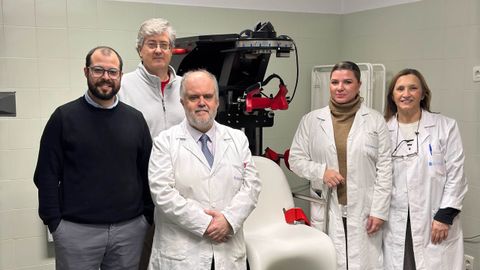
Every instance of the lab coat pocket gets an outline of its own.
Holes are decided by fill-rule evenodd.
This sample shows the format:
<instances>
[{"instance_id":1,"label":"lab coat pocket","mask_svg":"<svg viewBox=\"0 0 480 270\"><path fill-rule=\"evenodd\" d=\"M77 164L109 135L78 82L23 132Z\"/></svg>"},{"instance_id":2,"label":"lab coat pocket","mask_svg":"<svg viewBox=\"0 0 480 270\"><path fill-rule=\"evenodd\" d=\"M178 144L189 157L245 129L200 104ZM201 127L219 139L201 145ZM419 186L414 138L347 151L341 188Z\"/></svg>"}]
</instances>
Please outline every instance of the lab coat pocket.
<instances>
[{"instance_id":1,"label":"lab coat pocket","mask_svg":"<svg viewBox=\"0 0 480 270\"><path fill-rule=\"evenodd\" d=\"M169 248L159 248L160 257L172 260L185 260L187 251L191 250L191 245L192 245L189 235L181 230L176 228L178 225L171 223L166 223L159 232L160 236L159 240L163 246Z\"/></svg>"},{"instance_id":2,"label":"lab coat pocket","mask_svg":"<svg viewBox=\"0 0 480 270\"><path fill-rule=\"evenodd\" d=\"M374 131L372 132L368 132L366 136L365 137L364 149L368 157L376 161L378 157L379 142L378 133Z\"/></svg>"},{"instance_id":3,"label":"lab coat pocket","mask_svg":"<svg viewBox=\"0 0 480 270\"><path fill-rule=\"evenodd\" d=\"M325 231L325 211L327 211L326 206L325 204L315 203L311 203L310 208L311 206L310 214L311 212L311 223L312 227L319 229L321 231ZM321 195L323 196L321 196L316 192L312 190L311 189L310 196L316 199L323 200L326 202L326 197L328 190L324 190ZM330 194L331 197L334 194ZM330 207L328 209L332 210Z\"/></svg>"},{"instance_id":4,"label":"lab coat pocket","mask_svg":"<svg viewBox=\"0 0 480 270\"><path fill-rule=\"evenodd\" d=\"M232 238L232 245L230 246L232 250L231 249L231 254L234 260L236 260L244 258L246 255L246 246L244 240L243 231L239 234Z\"/></svg>"},{"instance_id":5,"label":"lab coat pocket","mask_svg":"<svg viewBox=\"0 0 480 270\"><path fill-rule=\"evenodd\" d=\"M437 152L433 151L430 156L430 158L428 162L429 172L433 179L435 179L442 182L446 175L446 166L444 156L442 152Z\"/></svg>"},{"instance_id":6,"label":"lab coat pocket","mask_svg":"<svg viewBox=\"0 0 480 270\"><path fill-rule=\"evenodd\" d=\"M436 245L431 243L431 239L429 239L429 242L425 250L425 255L426 265L429 265L430 269L443 270L448 270L444 267L449 264L447 264L448 256L445 256L445 243L441 243Z\"/></svg>"}]
</instances>

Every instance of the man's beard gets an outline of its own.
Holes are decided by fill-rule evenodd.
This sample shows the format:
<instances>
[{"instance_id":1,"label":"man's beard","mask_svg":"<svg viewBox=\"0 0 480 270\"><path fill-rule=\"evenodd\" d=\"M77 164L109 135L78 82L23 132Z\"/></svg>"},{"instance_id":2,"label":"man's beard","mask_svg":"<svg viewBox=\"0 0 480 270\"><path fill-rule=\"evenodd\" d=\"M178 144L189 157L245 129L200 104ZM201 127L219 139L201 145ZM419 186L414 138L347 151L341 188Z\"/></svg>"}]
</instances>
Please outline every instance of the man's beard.
<instances>
[{"instance_id":1,"label":"man's beard","mask_svg":"<svg viewBox=\"0 0 480 270\"><path fill-rule=\"evenodd\" d=\"M118 92L121 86L117 85L116 87L115 82L107 80L102 79L93 84L91 80L88 80L88 89L91 94L97 98L101 99L102 100L111 100ZM112 91L105 93L98 89L100 87L105 84L106 84L111 87Z\"/></svg>"},{"instance_id":2,"label":"man's beard","mask_svg":"<svg viewBox=\"0 0 480 270\"><path fill-rule=\"evenodd\" d=\"M216 109L212 109L209 115L208 119L202 119L195 117L195 113L187 115L187 119L191 126L192 126L198 130L201 130L206 131L212 127L217 111Z\"/></svg>"}]
</instances>

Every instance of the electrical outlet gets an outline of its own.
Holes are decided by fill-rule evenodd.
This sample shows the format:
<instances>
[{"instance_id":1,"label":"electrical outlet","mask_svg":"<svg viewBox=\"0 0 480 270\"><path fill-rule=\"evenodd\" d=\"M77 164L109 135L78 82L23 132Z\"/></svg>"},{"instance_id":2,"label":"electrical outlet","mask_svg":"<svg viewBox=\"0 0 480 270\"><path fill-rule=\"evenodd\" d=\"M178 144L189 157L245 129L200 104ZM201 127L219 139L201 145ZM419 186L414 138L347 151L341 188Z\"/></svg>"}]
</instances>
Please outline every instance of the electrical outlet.
<instances>
[{"instance_id":1,"label":"electrical outlet","mask_svg":"<svg viewBox=\"0 0 480 270\"><path fill-rule=\"evenodd\" d=\"M465 254L464 257L464 264L465 270L474 270L474 257L470 255Z\"/></svg>"},{"instance_id":2,"label":"electrical outlet","mask_svg":"<svg viewBox=\"0 0 480 270\"><path fill-rule=\"evenodd\" d=\"M473 81L476 82L480 82L480 66L474 66L473 69Z\"/></svg>"}]
</instances>

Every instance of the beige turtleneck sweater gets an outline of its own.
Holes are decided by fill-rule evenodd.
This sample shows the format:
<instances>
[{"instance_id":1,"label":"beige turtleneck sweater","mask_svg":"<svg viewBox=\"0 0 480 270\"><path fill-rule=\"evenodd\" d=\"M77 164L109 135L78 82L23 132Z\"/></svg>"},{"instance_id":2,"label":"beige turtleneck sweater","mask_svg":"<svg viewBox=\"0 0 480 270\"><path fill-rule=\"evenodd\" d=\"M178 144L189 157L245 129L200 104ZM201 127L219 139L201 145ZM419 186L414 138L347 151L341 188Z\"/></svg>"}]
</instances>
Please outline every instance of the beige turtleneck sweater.
<instances>
[{"instance_id":1,"label":"beige turtleneck sweater","mask_svg":"<svg viewBox=\"0 0 480 270\"><path fill-rule=\"evenodd\" d=\"M334 133L336 149L337 149L337 156L339 168L339 173L345 178L345 183L337 186L337 194L339 203L343 205L347 205L347 156L347 139L356 114L361 105L362 99L358 95L353 100L347 103L340 104L335 102L333 99L330 99L329 106L331 111Z\"/></svg>"}]
</instances>

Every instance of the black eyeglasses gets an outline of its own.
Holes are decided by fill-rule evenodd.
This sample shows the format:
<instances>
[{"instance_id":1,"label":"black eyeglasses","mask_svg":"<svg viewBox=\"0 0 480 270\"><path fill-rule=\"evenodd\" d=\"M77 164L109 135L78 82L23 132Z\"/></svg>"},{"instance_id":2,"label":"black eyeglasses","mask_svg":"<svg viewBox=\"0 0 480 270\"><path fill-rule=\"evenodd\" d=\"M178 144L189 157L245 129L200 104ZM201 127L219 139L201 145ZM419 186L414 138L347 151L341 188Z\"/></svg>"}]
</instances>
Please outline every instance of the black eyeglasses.
<instances>
[{"instance_id":1,"label":"black eyeglasses","mask_svg":"<svg viewBox=\"0 0 480 270\"><path fill-rule=\"evenodd\" d=\"M115 79L114 80L119 78L121 71L115 68L107 69L102 68L104 67L96 66L95 66L88 67L88 68L94 78L98 78L102 77L105 73L106 72L111 79Z\"/></svg>"},{"instance_id":2,"label":"black eyeglasses","mask_svg":"<svg viewBox=\"0 0 480 270\"><path fill-rule=\"evenodd\" d=\"M416 152L405 155L398 155L398 152L400 148L403 144L407 144L407 145L413 141L413 139L405 140L400 141L395 148L392 153L391 156L393 159L398 158L408 158L413 157L418 155L419 148L418 137L418 132L419 131L415 132L416 138ZM398 140L398 137L397 138Z\"/></svg>"}]
</instances>

